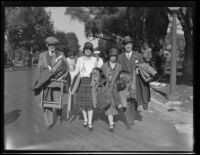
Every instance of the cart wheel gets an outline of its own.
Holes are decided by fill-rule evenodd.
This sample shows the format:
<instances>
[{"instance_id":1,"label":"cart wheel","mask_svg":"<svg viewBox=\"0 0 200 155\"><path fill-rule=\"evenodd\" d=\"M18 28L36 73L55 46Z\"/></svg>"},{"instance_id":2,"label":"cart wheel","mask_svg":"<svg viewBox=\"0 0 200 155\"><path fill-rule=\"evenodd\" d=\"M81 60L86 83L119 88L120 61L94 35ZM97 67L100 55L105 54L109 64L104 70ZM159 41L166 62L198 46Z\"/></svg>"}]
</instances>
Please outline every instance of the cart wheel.
<instances>
[{"instance_id":1,"label":"cart wheel","mask_svg":"<svg viewBox=\"0 0 200 155\"><path fill-rule=\"evenodd\" d=\"M45 123L48 127L49 126L53 125L54 121L54 109L52 108L44 108L44 117Z\"/></svg>"}]
</instances>

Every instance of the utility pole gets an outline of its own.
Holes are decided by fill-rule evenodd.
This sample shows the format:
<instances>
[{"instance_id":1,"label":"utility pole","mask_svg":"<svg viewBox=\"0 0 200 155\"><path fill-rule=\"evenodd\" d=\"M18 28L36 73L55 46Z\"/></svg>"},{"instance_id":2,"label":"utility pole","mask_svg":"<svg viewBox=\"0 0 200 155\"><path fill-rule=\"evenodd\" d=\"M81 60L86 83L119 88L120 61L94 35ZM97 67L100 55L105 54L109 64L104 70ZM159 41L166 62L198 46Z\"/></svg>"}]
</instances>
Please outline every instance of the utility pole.
<instances>
[{"instance_id":1,"label":"utility pole","mask_svg":"<svg viewBox=\"0 0 200 155\"><path fill-rule=\"evenodd\" d=\"M171 64L170 81L170 86L168 98L170 100L174 100L175 98L174 99L176 87L176 74L177 70L176 63L176 52L177 48L176 41L176 26L177 28L176 23L177 13L176 11L181 7L169 7L170 10L172 10L172 19L173 17L172 22L172 38L171 55Z\"/></svg>"}]
</instances>

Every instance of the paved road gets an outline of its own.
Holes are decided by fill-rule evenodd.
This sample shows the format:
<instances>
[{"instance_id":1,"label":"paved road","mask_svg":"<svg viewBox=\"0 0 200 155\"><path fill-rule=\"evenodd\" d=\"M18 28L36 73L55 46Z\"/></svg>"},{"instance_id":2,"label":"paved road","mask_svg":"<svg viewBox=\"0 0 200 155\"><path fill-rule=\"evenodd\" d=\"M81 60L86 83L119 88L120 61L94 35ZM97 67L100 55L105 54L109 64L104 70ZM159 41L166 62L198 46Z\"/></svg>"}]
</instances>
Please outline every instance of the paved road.
<instances>
[{"instance_id":1,"label":"paved road","mask_svg":"<svg viewBox=\"0 0 200 155\"><path fill-rule=\"evenodd\" d=\"M38 104L38 99L40 98L35 97L31 91L31 86L34 77L33 74L34 70L28 71L5 72L4 108L5 124L4 133L5 131L5 145L6 149L41 150L62 150L91 151L193 151L192 139L192 135L178 132L173 124L177 123L172 119L155 110L150 107L150 111L145 111L140 107L137 119L133 128L133 130L127 130L125 127L122 113L114 119L117 121L114 133L110 133L108 130L107 120L101 111L96 111L94 117L94 131L90 132L86 129L82 127L82 117L79 112L78 108L74 108L73 116L67 121L61 122L63 123L56 122L54 126L51 130L47 131L45 129L42 111Z\"/></svg>"}]
</instances>

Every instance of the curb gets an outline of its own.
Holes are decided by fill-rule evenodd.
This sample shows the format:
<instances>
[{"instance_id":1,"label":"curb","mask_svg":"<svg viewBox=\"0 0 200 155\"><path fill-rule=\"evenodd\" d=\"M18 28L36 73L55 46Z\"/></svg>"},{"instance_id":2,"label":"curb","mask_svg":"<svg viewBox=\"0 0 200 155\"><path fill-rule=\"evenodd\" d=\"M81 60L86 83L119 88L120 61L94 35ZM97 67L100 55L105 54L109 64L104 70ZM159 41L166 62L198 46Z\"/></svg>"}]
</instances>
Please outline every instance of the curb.
<instances>
[{"instance_id":1,"label":"curb","mask_svg":"<svg viewBox=\"0 0 200 155\"><path fill-rule=\"evenodd\" d=\"M170 117L175 120L183 123L184 124L193 124L193 113L185 112L179 110L179 109L174 108L172 109L176 109L172 111L168 111L168 109L171 109L171 107L164 104L160 102L153 97L151 97L151 102L150 100L149 106L153 108L153 109L162 113Z\"/></svg>"}]
</instances>

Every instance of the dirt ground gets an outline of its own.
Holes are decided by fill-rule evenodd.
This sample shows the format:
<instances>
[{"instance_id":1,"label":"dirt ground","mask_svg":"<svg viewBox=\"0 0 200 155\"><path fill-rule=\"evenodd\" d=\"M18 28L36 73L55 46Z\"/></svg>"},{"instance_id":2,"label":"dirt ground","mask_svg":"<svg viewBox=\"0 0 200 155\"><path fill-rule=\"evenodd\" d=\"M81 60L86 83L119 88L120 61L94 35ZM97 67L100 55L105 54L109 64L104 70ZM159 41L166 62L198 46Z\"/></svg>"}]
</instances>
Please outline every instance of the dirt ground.
<instances>
[{"instance_id":1,"label":"dirt ground","mask_svg":"<svg viewBox=\"0 0 200 155\"><path fill-rule=\"evenodd\" d=\"M175 104L172 106L179 107L182 111L189 112L193 113L193 86L192 86L189 84L185 84L178 81L176 87L175 93L174 96L176 104ZM164 81L162 82L156 82L151 85L151 93L152 97L156 98L159 101L165 104L169 103L168 102L168 98L167 97L169 93L169 90L170 86L168 82Z\"/></svg>"}]
</instances>

